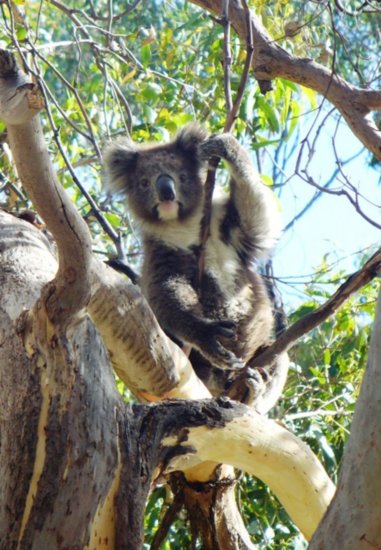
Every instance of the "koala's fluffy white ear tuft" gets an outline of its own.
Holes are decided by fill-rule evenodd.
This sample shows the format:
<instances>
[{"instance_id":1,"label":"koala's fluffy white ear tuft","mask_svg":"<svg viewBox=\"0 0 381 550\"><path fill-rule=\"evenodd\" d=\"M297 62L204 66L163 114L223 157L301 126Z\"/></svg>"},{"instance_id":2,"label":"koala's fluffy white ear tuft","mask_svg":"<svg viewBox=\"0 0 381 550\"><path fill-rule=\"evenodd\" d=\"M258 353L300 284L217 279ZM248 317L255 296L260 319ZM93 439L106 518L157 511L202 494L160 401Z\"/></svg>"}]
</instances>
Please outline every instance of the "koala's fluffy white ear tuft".
<instances>
[{"instance_id":1,"label":"koala's fluffy white ear tuft","mask_svg":"<svg viewBox=\"0 0 381 550\"><path fill-rule=\"evenodd\" d=\"M205 128L196 122L192 122L183 127L175 136L174 143L177 147L185 152L196 153L198 148L198 145L205 140L209 136Z\"/></svg>"},{"instance_id":2,"label":"koala's fluffy white ear tuft","mask_svg":"<svg viewBox=\"0 0 381 550\"><path fill-rule=\"evenodd\" d=\"M122 138L107 146L104 152L104 165L105 187L109 190L116 191L120 191L127 187L129 172L131 172L135 166L138 158L138 154L137 146L133 141L128 138Z\"/></svg>"}]
</instances>

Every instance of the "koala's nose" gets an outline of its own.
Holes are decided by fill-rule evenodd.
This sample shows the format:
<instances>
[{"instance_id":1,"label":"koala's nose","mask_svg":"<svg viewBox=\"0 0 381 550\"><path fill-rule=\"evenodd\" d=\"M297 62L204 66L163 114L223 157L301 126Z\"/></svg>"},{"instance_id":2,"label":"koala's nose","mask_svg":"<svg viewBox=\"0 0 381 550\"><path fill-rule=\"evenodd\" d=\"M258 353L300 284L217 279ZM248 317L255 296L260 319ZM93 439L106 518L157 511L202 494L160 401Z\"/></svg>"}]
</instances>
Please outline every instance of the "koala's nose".
<instances>
[{"instance_id":1,"label":"koala's nose","mask_svg":"<svg viewBox=\"0 0 381 550\"><path fill-rule=\"evenodd\" d=\"M160 175L156 181L156 187L158 192L159 200L162 201L171 201L175 200L176 196L175 183L171 177L167 175Z\"/></svg>"}]
</instances>

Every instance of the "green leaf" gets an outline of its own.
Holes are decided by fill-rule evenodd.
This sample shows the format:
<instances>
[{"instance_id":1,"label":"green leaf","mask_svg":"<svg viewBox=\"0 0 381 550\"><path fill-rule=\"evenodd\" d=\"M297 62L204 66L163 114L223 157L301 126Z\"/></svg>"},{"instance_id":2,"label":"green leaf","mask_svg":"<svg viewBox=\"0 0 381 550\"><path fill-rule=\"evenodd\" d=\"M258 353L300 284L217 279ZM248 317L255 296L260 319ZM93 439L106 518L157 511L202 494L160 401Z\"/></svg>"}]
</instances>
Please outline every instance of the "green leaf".
<instances>
[{"instance_id":1,"label":"green leaf","mask_svg":"<svg viewBox=\"0 0 381 550\"><path fill-rule=\"evenodd\" d=\"M141 47L141 60L144 67L147 68L149 64L151 57L151 48L150 44L146 44Z\"/></svg>"},{"instance_id":2,"label":"green leaf","mask_svg":"<svg viewBox=\"0 0 381 550\"><path fill-rule=\"evenodd\" d=\"M269 125L271 131L275 132L279 132L280 128L279 120L277 111L270 105L271 104L259 95L257 98L257 104L259 108L263 113Z\"/></svg>"},{"instance_id":3,"label":"green leaf","mask_svg":"<svg viewBox=\"0 0 381 550\"><path fill-rule=\"evenodd\" d=\"M254 142L251 147L252 147L253 150L257 150L263 147L267 147L269 145L279 144L280 139L269 140L265 139L259 139L258 137L258 141Z\"/></svg>"},{"instance_id":4,"label":"green leaf","mask_svg":"<svg viewBox=\"0 0 381 550\"><path fill-rule=\"evenodd\" d=\"M163 92L163 91L162 87L158 84L154 82L152 82L147 85L147 87L143 90L142 94L145 98L154 101L158 99L159 99Z\"/></svg>"},{"instance_id":5,"label":"green leaf","mask_svg":"<svg viewBox=\"0 0 381 550\"><path fill-rule=\"evenodd\" d=\"M16 26L16 35L18 40L22 41L26 39L27 37L28 32L25 26L19 24L17 25Z\"/></svg>"},{"instance_id":6,"label":"green leaf","mask_svg":"<svg viewBox=\"0 0 381 550\"><path fill-rule=\"evenodd\" d=\"M115 228L119 228L121 220L120 221L120 216L111 212L108 212L104 214L104 215L108 222Z\"/></svg>"}]
</instances>

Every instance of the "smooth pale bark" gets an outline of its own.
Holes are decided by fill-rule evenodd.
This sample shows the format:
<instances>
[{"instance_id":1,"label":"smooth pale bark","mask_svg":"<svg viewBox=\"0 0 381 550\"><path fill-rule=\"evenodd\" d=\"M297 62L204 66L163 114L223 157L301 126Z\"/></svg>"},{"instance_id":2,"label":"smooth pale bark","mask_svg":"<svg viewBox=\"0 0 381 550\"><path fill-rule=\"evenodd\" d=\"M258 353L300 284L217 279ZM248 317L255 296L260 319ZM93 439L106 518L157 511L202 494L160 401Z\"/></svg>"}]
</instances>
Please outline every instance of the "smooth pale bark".
<instances>
[{"instance_id":1,"label":"smooth pale bark","mask_svg":"<svg viewBox=\"0 0 381 550\"><path fill-rule=\"evenodd\" d=\"M32 355L29 359L12 324L24 308L30 308L38 297L40 290L56 270L56 262L45 236L32 225L0 212L0 431L3 444L0 446L0 501L8 504L0 509L0 541L9 539L12 525L13 537L19 537L22 523L25 540L31 540L40 518L48 535L51 525L48 513L46 523L37 515L44 495L56 486L56 498L59 498L58 486L67 484L65 493L69 499L70 482L74 496L81 479L86 484L86 472L96 467L98 474L95 477L105 484L95 486L90 484L91 491L98 489L93 502L81 502L82 511L86 510L86 522L82 523L83 541L86 537L109 536L109 540L117 540L116 531L120 530L121 541L133 536L125 522L131 502L135 511L137 495L146 497L153 473L168 463L172 471L175 467L201 475L210 462L231 464L265 480L283 503L298 526L308 537L316 527L332 495L332 486L324 470L306 445L274 421L265 419L242 405L235 405L229 401L199 405L198 402L165 402L150 407L138 406L131 417L129 410L124 410L116 395L112 377L104 363L103 349L98 347L96 334L79 323L69 333L72 363L58 362L55 349L45 350L48 361L31 345L31 333L37 328L20 331ZM67 508L60 508L58 500L55 506L50 493L50 502L57 515L55 520L56 533L64 533L70 526L70 517L76 514L76 501L70 499L71 511L67 518ZM147 474L139 486L139 457L132 458L140 445L147 449L150 458ZM77 426L80 418L84 428L84 445L80 443L80 430L74 433L69 420ZM83 389L81 400L75 397L77 375ZM182 452L181 447L189 445L189 452L176 460L173 457ZM50 484L41 482L37 491L37 480L49 474ZM99 445L110 431L109 446ZM47 415L46 405L49 402L57 404ZM55 463L58 477L55 480L50 469ZM113 495L117 495L123 507L114 504ZM58 411L72 411L72 416L67 417ZM58 453L58 456L44 453L44 449ZM128 428L131 437L126 438L124 432ZM100 479L100 463L105 470ZM42 330L37 330L36 337L41 338ZM100 419L105 425L99 433ZM54 460L49 467L47 456ZM56 428L60 436L52 437ZM160 436L160 420L164 419ZM99 435L91 436L93 428ZM70 377L64 381L69 368ZM81 351L81 344L85 346L84 354ZM78 403L78 409L69 404ZM151 418L152 428L146 419ZM14 430L20 435L14 438ZM171 435L171 439L159 439ZM121 488L120 478L125 481ZM94 447L94 453L87 451ZM94 416L88 416L94 410Z\"/></svg>"},{"instance_id":2,"label":"smooth pale bark","mask_svg":"<svg viewBox=\"0 0 381 550\"><path fill-rule=\"evenodd\" d=\"M361 388L352 424L350 437L345 451L336 495L331 504L310 545L310 550L367 550L381 548L381 292L378 301L375 324L370 346L368 362Z\"/></svg>"},{"instance_id":3,"label":"smooth pale bark","mask_svg":"<svg viewBox=\"0 0 381 550\"><path fill-rule=\"evenodd\" d=\"M187 439L181 444L196 448L196 453L177 457L170 463L169 468L184 470L192 464L194 460L217 460L223 455L224 461L263 480L273 491L308 540L311 537L334 494L334 487L321 465L307 445L279 424L248 409L242 416L233 419L221 430L208 431L205 427L193 428L189 430ZM164 440L165 444L175 445L175 440Z\"/></svg>"},{"instance_id":4,"label":"smooth pale bark","mask_svg":"<svg viewBox=\"0 0 381 550\"><path fill-rule=\"evenodd\" d=\"M210 397L209 391L196 376L186 355L163 332L138 287L134 285L125 277L101 262L94 259L92 265L92 291L88 310L100 333L109 351L113 367L119 376L134 393L145 400L154 401L164 397L190 398L197 399Z\"/></svg>"},{"instance_id":5,"label":"smooth pale bark","mask_svg":"<svg viewBox=\"0 0 381 550\"><path fill-rule=\"evenodd\" d=\"M19 177L23 183L27 185L27 191L39 213L48 226L57 244L59 260L57 272L49 287L46 288L45 305L49 316L52 321L63 326L69 322L87 304L90 292L89 275L89 266L91 259L91 239L87 226L78 214L58 180L50 159L37 113L42 104L37 87L27 75L18 69L14 56L4 50L0 50L0 115L7 125L7 136Z\"/></svg>"}]
</instances>

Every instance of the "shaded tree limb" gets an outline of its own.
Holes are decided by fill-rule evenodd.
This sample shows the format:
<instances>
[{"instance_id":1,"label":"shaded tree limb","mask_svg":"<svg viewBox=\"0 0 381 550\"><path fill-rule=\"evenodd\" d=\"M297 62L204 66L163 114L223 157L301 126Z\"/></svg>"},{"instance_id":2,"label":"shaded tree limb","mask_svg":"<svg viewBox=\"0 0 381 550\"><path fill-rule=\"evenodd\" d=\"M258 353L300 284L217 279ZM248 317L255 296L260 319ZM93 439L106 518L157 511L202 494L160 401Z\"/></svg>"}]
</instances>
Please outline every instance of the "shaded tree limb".
<instances>
[{"instance_id":1,"label":"shaded tree limb","mask_svg":"<svg viewBox=\"0 0 381 550\"><path fill-rule=\"evenodd\" d=\"M203 550L214 550L218 549L229 550L256 550L258 547L252 543L244 525L235 498L235 493L237 478L234 474L228 478L219 476L217 469L215 477L204 483L194 482L189 482L181 472L176 472L171 475L170 483L174 494L183 496L183 503L192 526L192 543L194 548L199 540L202 544Z\"/></svg>"},{"instance_id":2,"label":"shaded tree limb","mask_svg":"<svg viewBox=\"0 0 381 550\"><path fill-rule=\"evenodd\" d=\"M183 493L179 491L178 493L174 495L173 501L169 504L168 508L165 513L164 517L161 519L160 524L153 538L151 543L150 550L159 550L166 537L171 526L178 514L181 510L183 506L184 500Z\"/></svg>"}]
</instances>

